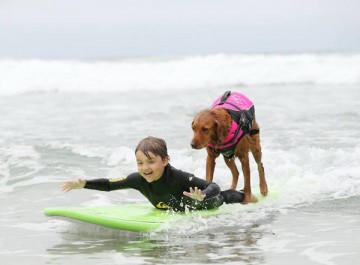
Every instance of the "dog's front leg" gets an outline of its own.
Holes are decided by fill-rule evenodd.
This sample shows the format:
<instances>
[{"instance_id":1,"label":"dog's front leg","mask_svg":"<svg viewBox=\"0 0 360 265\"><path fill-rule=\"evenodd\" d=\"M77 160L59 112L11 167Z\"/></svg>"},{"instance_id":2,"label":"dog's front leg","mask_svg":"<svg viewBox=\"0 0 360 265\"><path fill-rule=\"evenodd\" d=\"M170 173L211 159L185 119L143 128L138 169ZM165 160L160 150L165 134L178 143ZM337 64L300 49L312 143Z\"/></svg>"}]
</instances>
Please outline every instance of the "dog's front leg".
<instances>
[{"instance_id":1,"label":"dog's front leg","mask_svg":"<svg viewBox=\"0 0 360 265\"><path fill-rule=\"evenodd\" d=\"M209 147L206 148L208 155L207 154L206 165L206 179L208 182L212 182L213 180L214 172L216 163L215 160L215 159L220 155L216 153Z\"/></svg>"},{"instance_id":2,"label":"dog's front leg","mask_svg":"<svg viewBox=\"0 0 360 265\"><path fill-rule=\"evenodd\" d=\"M247 204L251 202L251 191L250 176L250 172L249 157L248 152L243 152L238 156L241 162L243 174L244 176L244 199L243 204Z\"/></svg>"},{"instance_id":3,"label":"dog's front leg","mask_svg":"<svg viewBox=\"0 0 360 265\"><path fill-rule=\"evenodd\" d=\"M230 170L232 175L232 183L230 187L230 189L236 189L238 181L239 173L235 163L235 161L234 159L230 159L225 157L223 157L226 164Z\"/></svg>"}]
</instances>

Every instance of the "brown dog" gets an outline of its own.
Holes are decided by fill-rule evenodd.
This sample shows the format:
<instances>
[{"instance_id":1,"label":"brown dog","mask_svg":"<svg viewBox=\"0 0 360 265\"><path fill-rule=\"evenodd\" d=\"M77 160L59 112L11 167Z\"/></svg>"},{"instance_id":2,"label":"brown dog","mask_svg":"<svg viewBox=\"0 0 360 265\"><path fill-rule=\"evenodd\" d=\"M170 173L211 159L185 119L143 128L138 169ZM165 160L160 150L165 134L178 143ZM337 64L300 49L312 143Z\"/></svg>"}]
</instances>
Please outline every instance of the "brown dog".
<instances>
[{"instance_id":1,"label":"brown dog","mask_svg":"<svg viewBox=\"0 0 360 265\"><path fill-rule=\"evenodd\" d=\"M241 93L227 91L214 102L210 109L203 110L196 115L192 123L192 127L194 134L191 143L192 148L199 149L206 147L207 152L206 169L206 180L210 182L213 180L215 165L215 159L222 153L225 163L229 168L233 177L230 189L236 189L238 181L239 173L235 163L235 157L238 157L241 162L244 179L244 204L251 203L251 197L250 175L249 156L250 150L258 166L260 183L259 184L261 193L264 197L268 194L268 190L263 165L261 160L262 156L259 133L259 127L255 117L255 111L253 103Z\"/></svg>"}]
</instances>

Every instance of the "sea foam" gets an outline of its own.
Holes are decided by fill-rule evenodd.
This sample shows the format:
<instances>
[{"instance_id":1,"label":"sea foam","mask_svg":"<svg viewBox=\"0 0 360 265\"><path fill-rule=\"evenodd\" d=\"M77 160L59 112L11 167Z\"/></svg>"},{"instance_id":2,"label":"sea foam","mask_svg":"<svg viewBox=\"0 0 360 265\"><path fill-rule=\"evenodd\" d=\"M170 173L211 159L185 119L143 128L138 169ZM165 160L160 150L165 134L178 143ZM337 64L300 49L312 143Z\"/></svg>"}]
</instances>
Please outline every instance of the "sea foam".
<instances>
[{"instance_id":1,"label":"sea foam","mask_svg":"<svg viewBox=\"0 0 360 265\"><path fill-rule=\"evenodd\" d=\"M223 87L246 85L299 84L356 84L360 82L360 54L273 54L269 55L259 54L247 55L243 54L233 55L218 54L216 55L200 56L166 59L150 59L103 61L47 60L0 60L0 95L10 95L22 93L71 92L99 93L106 92L123 92L145 90L191 90L200 88Z\"/></svg>"}]
</instances>

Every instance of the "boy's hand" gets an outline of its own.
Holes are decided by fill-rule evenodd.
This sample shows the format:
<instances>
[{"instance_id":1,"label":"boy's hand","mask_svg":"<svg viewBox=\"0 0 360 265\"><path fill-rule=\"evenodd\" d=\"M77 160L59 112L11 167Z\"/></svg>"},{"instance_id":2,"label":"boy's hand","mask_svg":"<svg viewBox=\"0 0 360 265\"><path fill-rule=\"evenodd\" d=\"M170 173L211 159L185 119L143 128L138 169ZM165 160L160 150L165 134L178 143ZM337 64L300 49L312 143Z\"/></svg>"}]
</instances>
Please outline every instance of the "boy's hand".
<instances>
[{"instance_id":1,"label":"boy's hand","mask_svg":"<svg viewBox=\"0 0 360 265\"><path fill-rule=\"evenodd\" d=\"M192 189L192 187L190 187L190 192L188 192L184 191L183 193L184 195L196 200L201 201L203 201L206 196L207 195L203 194L201 190L196 187L194 188L196 189Z\"/></svg>"},{"instance_id":2,"label":"boy's hand","mask_svg":"<svg viewBox=\"0 0 360 265\"><path fill-rule=\"evenodd\" d=\"M80 189L85 187L86 181L85 181L81 179L77 179L79 180L68 181L62 184L61 189L63 192L67 192L73 189Z\"/></svg>"}]
</instances>

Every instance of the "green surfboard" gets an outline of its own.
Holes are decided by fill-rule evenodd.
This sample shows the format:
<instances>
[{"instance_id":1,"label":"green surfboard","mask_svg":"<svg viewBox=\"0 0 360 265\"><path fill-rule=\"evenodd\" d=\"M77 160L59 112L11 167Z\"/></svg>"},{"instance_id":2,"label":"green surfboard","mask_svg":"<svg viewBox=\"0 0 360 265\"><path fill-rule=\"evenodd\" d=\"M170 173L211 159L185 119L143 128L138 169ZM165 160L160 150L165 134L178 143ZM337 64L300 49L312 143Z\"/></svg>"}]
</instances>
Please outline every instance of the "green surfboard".
<instances>
[{"instance_id":1,"label":"green surfboard","mask_svg":"<svg viewBox=\"0 0 360 265\"><path fill-rule=\"evenodd\" d=\"M194 214L204 216L204 217L209 216L229 213L229 211L223 210L221 208L209 210L202 210L198 211L181 213L177 212L167 211L157 209L152 205L148 203L143 203L139 204L129 204L114 206L99 206L77 207L56 207L43 209L46 216L64 217L70 219L78 220L97 225L122 230L144 232L154 231L160 229L165 224L173 220L178 220L175 218L188 218Z\"/></svg>"}]
</instances>

